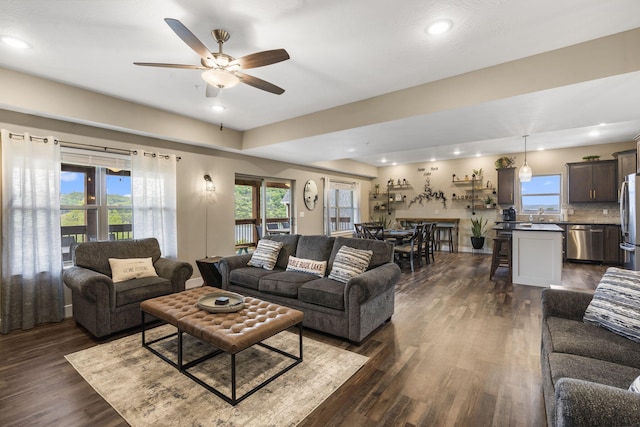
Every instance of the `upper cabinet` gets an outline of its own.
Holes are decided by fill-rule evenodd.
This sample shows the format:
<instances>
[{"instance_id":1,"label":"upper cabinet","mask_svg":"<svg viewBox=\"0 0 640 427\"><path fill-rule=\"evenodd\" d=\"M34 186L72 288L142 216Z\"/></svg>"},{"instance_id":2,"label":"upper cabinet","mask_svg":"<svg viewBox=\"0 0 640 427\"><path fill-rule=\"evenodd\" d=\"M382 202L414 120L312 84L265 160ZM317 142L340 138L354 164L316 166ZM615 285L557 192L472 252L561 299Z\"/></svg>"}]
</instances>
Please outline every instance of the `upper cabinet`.
<instances>
[{"instance_id":1,"label":"upper cabinet","mask_svg":"<svg viewBox=\"0 0 640 427\"><path fill-rule=\"evenodd\" d=\"M596 161L573 163L567 163L568 173L568 203L574 203L597 202L617 202L617 160L605 160L603 161Z\"/></svg>"},{"instance_id":2,"label":"upper cabinet","mask_svg":"<svg viewBox=\"0 0 640 427\"><path fill-rule=\"evenodd\" d=\"M502 168L497 170L498 179L497 186L497 203L500 205L513 205L515 202L515 168Z\"/></svg>"},{"instance_id":3,"label":"upper cabinet","mask_svg":"<svg viewBox=\"0 0 640 427\"><path fill-rule=\"evenodd\" d=\"M623 181L624 182L626 176L637 172L637 150L635 149L623 151L614 153L613 152L613 156L617 159L618 165L618 189Z\"/></svg>"}]
</instances>

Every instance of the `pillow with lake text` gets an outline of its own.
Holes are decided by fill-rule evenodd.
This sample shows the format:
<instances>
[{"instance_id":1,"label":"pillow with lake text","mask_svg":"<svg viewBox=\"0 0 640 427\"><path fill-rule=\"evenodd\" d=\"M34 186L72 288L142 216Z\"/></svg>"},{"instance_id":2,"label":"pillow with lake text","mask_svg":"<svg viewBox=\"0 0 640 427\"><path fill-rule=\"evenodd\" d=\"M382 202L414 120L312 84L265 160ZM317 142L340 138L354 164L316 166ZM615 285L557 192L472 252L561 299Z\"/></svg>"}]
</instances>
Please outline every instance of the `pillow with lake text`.
<instances>
[{"instance_id":1,"label":"pillow with lake text","mask_svg":"<svg viewBox=\"0 0 640 427\"><path fill-rule=\"evenodd\" d=\"M323 277L326 269L327 261L320 261L308 259L298 258L290 255L286 271L292 271L305 273L312 274L319 277Z\"/></svg>"}]
</instances>

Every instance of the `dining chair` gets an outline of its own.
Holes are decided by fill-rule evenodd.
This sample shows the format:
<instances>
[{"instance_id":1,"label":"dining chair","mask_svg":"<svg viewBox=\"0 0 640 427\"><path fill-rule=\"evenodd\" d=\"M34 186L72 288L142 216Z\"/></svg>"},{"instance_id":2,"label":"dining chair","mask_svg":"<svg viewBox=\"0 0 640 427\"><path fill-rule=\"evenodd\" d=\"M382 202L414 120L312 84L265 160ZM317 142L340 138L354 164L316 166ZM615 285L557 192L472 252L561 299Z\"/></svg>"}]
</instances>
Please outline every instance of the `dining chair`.
<instances>
[{"instance_id":1,"label":"dining chair","mask_svg":"<svg viewBox=\"0 0 640 427\"><path fill-rule=\"evenodd\" d=\"M364 234L363 233L363 224L361 223L354 223L354 237L357 238L365 238Z\"/></svg>"},{"instance_id":2,"label":"dining chair","mask_svg":"<svg viewBox=\"0 0 640 427\"><path fill-rule=\"evenodd\" d=\"M363 224L362 228L363 234L366 239L380 240L384 240L384 229L382 225L375 225Z\"/></svg>"},{"instance_id":3,"label":"dining chair","mask_svg":"<svg viewBox=\"0 0 640 427\"><path fill-rule=\"evenodd\" d=\"M398 257L398 262L402 260L403 256L408 256L410 261L411 271L414 272L414 260L417 260L420 266L422 265L422 251L424 230L427 224L416 224L410 238L405 243L396 245L394 248L394 252Z\"/></svg>"},{"instance_id":4,"label":"dining chair","mask_svg":"<svg viewBox=\"0 0 640 427\"><path fill-rule=\"evenodd\" d=\"M436 237L436 223L427 223L424 229L423 242L423 252L427 265L432 261L435 262L434 253L435 255Z\"/></svg>"}]
</instances>

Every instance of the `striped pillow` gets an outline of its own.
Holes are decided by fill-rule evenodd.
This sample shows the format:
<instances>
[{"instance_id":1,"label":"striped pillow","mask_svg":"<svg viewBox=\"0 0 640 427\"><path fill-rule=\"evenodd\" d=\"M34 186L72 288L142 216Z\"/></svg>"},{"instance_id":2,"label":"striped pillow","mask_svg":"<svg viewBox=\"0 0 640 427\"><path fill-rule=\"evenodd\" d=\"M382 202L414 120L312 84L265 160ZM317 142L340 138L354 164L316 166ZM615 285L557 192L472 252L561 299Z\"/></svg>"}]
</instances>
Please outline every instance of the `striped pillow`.
<instances>
[{"instance_id":1,"label":"striped pillow","mask_svg":"<svg viewBox=\"0 0 640 427\"><path fill-rule=\"evenodd\" d=\"M347 283L352 278L364 272L369 265L370 260L374 252L370 250L360 250L346 246L342 246L338 251L335 257L329 278L343 283Z\"/></svg>"},{"instance_id":2,"label":"striped pillow","mask_svg":"<svg viewBox=\"0 0 640 427\"><path fill-rule=\"evenodd\" d=\"M640 342L640 272L611 267L606 271L596 289L594 296L587 309L583 318L584 322L602 327L636 342Z\"/></svg>"},{"instance_id":3,"label":"striped pillow","mask_svg":"<svg viewBox=\"0 0 640 427\"><path fill-rule=\"evenodd\" d=\"M269 270L273 270L278 258L279 253L283 245L283 242L275 242L277 241L262 239L264 240L259 240L257 247L247 265L255 267L260 267Z\"/></svg>"}]
</instances>

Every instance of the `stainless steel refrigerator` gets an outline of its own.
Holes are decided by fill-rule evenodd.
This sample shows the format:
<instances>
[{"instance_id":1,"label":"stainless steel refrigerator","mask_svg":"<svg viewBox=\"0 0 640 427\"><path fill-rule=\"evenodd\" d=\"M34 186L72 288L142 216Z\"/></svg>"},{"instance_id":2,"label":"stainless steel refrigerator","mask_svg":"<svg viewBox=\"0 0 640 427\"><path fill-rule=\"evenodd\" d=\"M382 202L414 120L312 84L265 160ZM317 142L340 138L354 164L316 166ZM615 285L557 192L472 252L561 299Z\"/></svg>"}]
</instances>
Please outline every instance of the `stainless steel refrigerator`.
<instances>
[{"instance_id":1,"label":"stainless steel refrigerator","mask_svg":"<svg viewBox=\"0 0 640 427\"><path fill-rule=\"evenodd\" d=\"M622 237L622 242L619 247L623 250L624 258L624 268L631 270L640 270L640 188L636 185L640 183L640 174L631 174L626 177L624 184L622 183L620 194L620 214Z\"/></svg>"}]
</instances>

